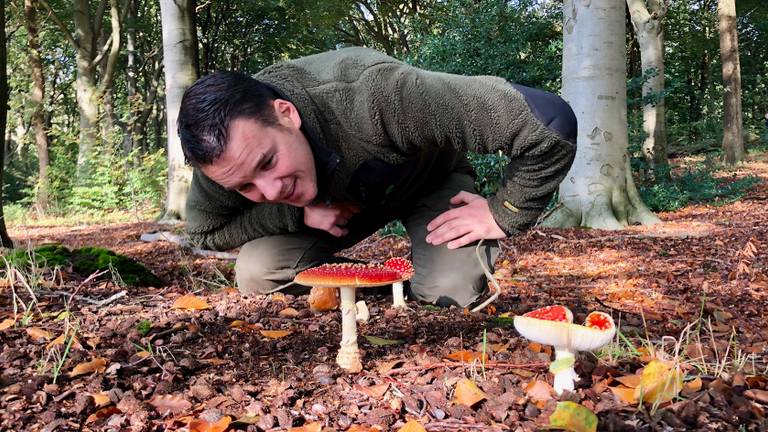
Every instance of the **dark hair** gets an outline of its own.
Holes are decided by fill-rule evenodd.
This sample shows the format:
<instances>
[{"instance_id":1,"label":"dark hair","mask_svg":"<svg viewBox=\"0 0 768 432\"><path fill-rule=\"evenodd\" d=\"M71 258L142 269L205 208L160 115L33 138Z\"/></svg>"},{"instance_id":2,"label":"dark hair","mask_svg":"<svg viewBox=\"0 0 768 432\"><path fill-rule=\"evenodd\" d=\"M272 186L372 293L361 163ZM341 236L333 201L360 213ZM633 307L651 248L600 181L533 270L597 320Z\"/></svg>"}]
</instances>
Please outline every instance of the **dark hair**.
<instances>
[{"instance_id":1,"label":"dark hair","mask_svg":"<svg viewBox=\"0 0 768 432\"><path fill-rule=\"evenodd\" d=\"M247 75L234 72L217 72L199 79L184 92L177 120L177 126L183 152L188 163L193 166L207 165L215 161L223 152L227 144L229 124L237 118L248 118L257 120L266 125L277 125L277 119L271 103L278 96L270 86Z\"/></svg>"}]
</instances>

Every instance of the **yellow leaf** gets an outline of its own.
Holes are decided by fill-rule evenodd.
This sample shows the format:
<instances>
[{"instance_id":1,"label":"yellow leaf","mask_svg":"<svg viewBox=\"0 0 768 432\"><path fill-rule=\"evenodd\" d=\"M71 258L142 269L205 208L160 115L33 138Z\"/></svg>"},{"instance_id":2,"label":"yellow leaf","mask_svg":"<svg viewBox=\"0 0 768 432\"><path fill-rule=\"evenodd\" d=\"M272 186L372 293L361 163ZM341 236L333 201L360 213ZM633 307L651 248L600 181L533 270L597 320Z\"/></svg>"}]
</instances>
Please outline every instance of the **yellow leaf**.
<instances>
[{"instance_id":1,"label":"yellow leaf","mask_svg":"<svg viewBox=\"0 0 768 432\"><path fill-rule=\"evenodd\" d=\"M261 330L260 333L264 336L271 339L279 339L289 335L293 332L289 330Z\"/></svg>"},{"instance_id":2,"label":"yellow leaf","mask_svg":"<svg viewBox=\"0 0 768 432\"><path fill-rule=\"evenodd\" d=\"M550 417L550 426L572 432L596 432L598 420L596 415L587 408L580 404L569 401L559 402L554 412Z\"/></svg>"},{"instance_id":3,"label":"yellow leaf","mask_svg":"<svg viewBox=\"0 0 768 432\"><path fill-rule=\"evenodd\" d=\"M463 362L470 363L476 360L481 362L483 358L483 354L479 352L464 350L460 350L446 355L446 358L457 361ZM487 362L487 353L484 358Z\"/></svg>"},{"instance_id":4,"label":"yellow leaf","mask_svg":"<svg viewBox=\"0 0 768 432\"><path fill-rule=\"evenodd\" d=\"M471 406L482 400L487 398L486 394L481 390L477 386L474 382L466 378L464 378L458 382L455 388L455 393L454 402L462 405Z\"/></svg>"},{"instance_id":5,"label":"yellow leaf","mask_svg":"<svg viewBox=\"0 0 768 432\"><path fill-rule=\"evenodd\" d=\"M103 372L106 368L107 360L103 358L96 358L89 362L84 362L77 365L75 367L70 373L70 377L73 377L94 372Z\"/></svg>"},{"instance_id":6,"label":"yellow leaf","mask_svg":"<svg viewBox=\"0 0 768 432\"><path fill-rule=\"evenodd\" d=\"M535 353L539 353L542 352L543 347L542 344L535 342L530 342L528 345L528 349L529 349Z\"/></svg>"},{"instance_id":7,"label":"yellow leaf","mask_svg":"<svg viewBox=\"0 0 768 432\"><path fill-rule=\"evenodd\" d=\"M227 416L222 416L217 422L211 423L205 420L201 419L194 419L189 422L189 432L224 432L229 426L231 422L231 417Z\"/></svg>"},{"instance_id":8,"label":"yellow leaf","mask_svg":"<svg viewBox=\"0 0 768 432\"><path fill-rule=\"evenodd\" d=\"M535 402L538 401L547 401L553 398L553 389L547 382L540 380L535 380L528 383L525 387L525 391L529 398Z\"/></svg>"},{"instance_id":9,"label":"yellow leaf","mask_svg":"<svg viewBox=\"0 0 768 432\"><path fill-rule=\"evenodd\" d=\"M0 322L0 330L4 330L10 328L14 326L16 321L12 318L8 318Z\"/></svg>"},{"instance_id":10,"label":"yellow leaf","mask_svg":"<svg viewBox=\"0 0 768 432\"><path fill-rule=\"evenodd\" d=\"M644 368L641 379L641 383L635 390L635 397L642 400L647 403L658 404L668 402L678 395L682 388L683 384L683 376L681 371L679 365L659 360L653 360Z\"/></svg>"},{"instance_id":11,"label":"yellow leaf","mask_svg":"<svg viewBox=\"0 0 768 432\"><path fill-rule=\"evenodd\" d=\"M400 428L399 428L397 432L426 432L426 430L421 424L421 423L416 420L411 419L404 425Z\"/></svg>"},{"instance_id":12,"label":"yellow leaf","mask_svg":"<svg viewBox=\"0 0 768 432\"><path fill-rule=\"evenodd\" d=\"M616 377L613 378L626 386L633 389L639 386L641 382L641 375L633 374L635 375L631 375Z\"/></svg>"},{"instance_id":13,"label":"yellow leaf","mask_svg":"<svg viewBox=\"0 0 768 432\"><path fill-rule=\"evenodd\" d=\"M321 432L322 428L322 423L318 422L311 422L313 423L308 423L300 427L289 428L288 432Z\"/></svg>"},{"instance_id":14,"label":"yellow leaf","mask_svg":"<svg viewBox=\"0 0 768 432\"><path fill-rule=\"evenodd\" d=\"M619 386L617 387L609 387L610 389L617 398L624 403L630 405L636 405L638 401L635 395L635 389L623 386Z\"/></svg>"},{"instance_id":15,"label":"yellow leaf","mask_svg":"<svg viewBox=\"0 0 768 432\"><path fill-rule=\"evenodd\" d=\"M98 393L92 393L91 396L94 400L94 404L98 407L102 407L107 405L111 403L111 400L106 392L100 392Z\"/></svg>"},{"instance_id":16,"label":"yellow leaf","mask_svg":"<svg viewBox=\"0 0 768 432\"><path fill-rule=\"evenodd\" d=\"M31 327L26 329L26 332L33 340L38 341L42 339L48 340L52 340L52 334L45 330L38 327Z\"/></svg>"},{"instance_id":17,"label":"yellow leaf","mask_svg":"<svg viewBox=\"0 0 768 432\"><path fill-rule=\"evenodd\" d=\"M145 359L151 356L150 352L148 351L138 351L136 354L138 358Z\"/></svg>"},{"instance_id":18,"label":"yellow leaf","mask_svg":"<svg viewBox=\"0 0 768 432\"><path fill-rule=\"evenodd\" d=\"M175 301L171 307L171 309L197 310L201 310L210 309L211 307L206 301L192 294L186 294Z\"/></svg>"}]
</instances>

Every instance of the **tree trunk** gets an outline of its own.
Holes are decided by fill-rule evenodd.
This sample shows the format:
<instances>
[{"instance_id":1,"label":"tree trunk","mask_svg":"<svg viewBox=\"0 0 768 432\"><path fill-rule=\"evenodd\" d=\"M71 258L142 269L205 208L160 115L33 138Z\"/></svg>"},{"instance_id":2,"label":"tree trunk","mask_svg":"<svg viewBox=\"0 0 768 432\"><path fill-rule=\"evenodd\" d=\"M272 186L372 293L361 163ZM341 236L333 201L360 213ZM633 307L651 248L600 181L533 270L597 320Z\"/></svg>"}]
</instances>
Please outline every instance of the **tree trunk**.
<instances>
[{"instance_id":1,"label":"tree trunk","mask_svg":"<svg viewBox=\"0 0 768 432\"><path fill-rule=\"evenodd\" d=\"M80 112L80 131L77 162L76 177L77 181L82 181L89 175L92 154L96 144L98 135L98 119L99 115L97 91L95 73L95 66L92 62L94 53L94 33L90 18L89 0L73 0L73 15L75 27L76 43L75 49L76 55L76 79L75 83L78 107Z\"/></svg>"},{"instance_id":2,"label":"tree trunk","mask_svg":"<svg viewBox=\"0 0 768 432\"><path fill-rule=\"evenodd\" d=\"M185 218L185 205L191 179L192 170L185 162L176 125L180 104L184 91L193 84L197 77L197 52L196 33L194 23L194 0L160 0L161 13L166 94L167 143L168 161L168 176L166 206L164 221L171 221Z\"/></svg>"},{"instance_id":3,"label":"tree trunk","mask_svg":"<svg viewBox=\"0 0 768 432\"><path fill-rule=\"evenodd\" d=\"M123 154L127 157L132 151L134 147L134 143L139 140L140 130L137 120L141 111L140 106L140 95L137 91L137 87L136 44L136 19L137 13L136 0L126 0L129 2L128 9L128 22L131 23L126 29L126 41L127 61L126 70L127 74L126 79L126 91L129 109L128 131L124 132L123 145Z\"/></svg>"},{"instance_id":4,"label":"tree trunk","mask_svg":"<svg viewBox=\"0 0 768 432\"><path fill-rule=\"evenodd\" d=\"M718 0L718 13L720 45L720 51L724 89L724 110L723 137L722 146L725 153L725 163L734 164L743 160L745 154L743 140L742 123L741 83L735 0Z\"/></svg>"},{"instance_id":5,"label":"tree trunk","mask_svg":"<svg viewBox=\"0 0 768 432\"><path fill-rule=\"evenodd\" d=\"M544 221L547 226L583 226L605 229L619 229L628 224L635 223L651 224L659 221L641 201L633 182L627 154L628 141L627 118L625 26L625 3L612 0L593 0L589 2L566 0L564 4L563 98L570 103L577 117L579 126L576 159L565 180L561 183L559 192L560 206Z\"/></svg>"},{"instance_id":6,"label":"tree trunk","mask_svg":"<svg viewBox=\"0 0 768 432\"><path fill-rule=\"evenodd\" d=\"M0 31L0 137L6 137L8 99L7 64L7 50L5 26ZM5 162L5 144L0 147L0 247L13 248L13 243L7 232L3 210L3 174ZM0 23L5 23L5 0L0 0Z\"/></svg>"},{"instance_id":7,"label":"tree trunk","mask_svg":"<svg viewBox=\"0 0 768 432\"><path fill-rule=\"evenodd\" d=\"M31 117L31 125L34 132L38 158L38 178L36 192L36 201L35 206L38 213L42 214L46 213L49 207L49 197L50 189L48 176L49 160L49 141L46 129L46 122L44 114L45 84L40 49L36 3L31 0L24 0L25 14L25 24L28 36L29 61L31 70L32 86L30 94L30 100L32 112Z\"/></svg>"},{"instance_id":8,"label":"tree trunk","mask_svg":"<svg viewBox=\"0 0 768 432\"><path fill-rule=\"evenodd\" d=\"M668 165L666 128L665 123L665 102L662 94L664 90L664 79L663 38L662 21L666 11L666 7L662 0L627 0L634 30L640 47L641 57L642 74L651 75L648 80L643 83L642 93L644 101L643 106L643 129L645 133L645 137L642 147L643 155L650 166L657 172Z\"/></svg>"}]
</instances>

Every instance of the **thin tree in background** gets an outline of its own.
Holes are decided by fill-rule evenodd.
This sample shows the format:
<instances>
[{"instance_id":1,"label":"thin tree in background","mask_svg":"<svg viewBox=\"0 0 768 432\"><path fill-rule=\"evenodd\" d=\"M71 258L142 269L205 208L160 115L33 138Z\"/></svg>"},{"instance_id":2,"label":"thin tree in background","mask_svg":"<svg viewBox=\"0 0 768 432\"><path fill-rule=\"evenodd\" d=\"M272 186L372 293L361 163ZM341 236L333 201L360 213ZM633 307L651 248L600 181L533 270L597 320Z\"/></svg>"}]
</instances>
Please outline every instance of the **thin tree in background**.
<instances>
[{"instance_id":1,"label":"thin tree in background","mask_svg":"<svg viewBox=\"0 0 768 432\"><path fill-rule=\"evenodd\" d=\"M163 54L166 90L168 176L165 214L162 219L165 223L185 218L185 207L192 171L185 161L177 131L177 118L183 93L197 78L197 45L194 20L195 4L194 0L160 0L163 42Z\"/></svg>"},{"instance_id":2,"label":"thin tree in background","mask_svg":"<svg viewBox=\"0 0 768 432\"><path fill-rule=\"evenodd\" d=\"M28 55L31 73L32 83L29 99L32 112L30 121L34 134L37 148L38 164L38 175L35 206L38 213L46 213L50 204L49 199L50 187L48 175L49 161L49 140L46 128L44 112L45 84L41 54L37 13L37 3L33 0L24 0L25 22L27 33Z\"/></svg>"},{"instance_id":3,"label":"thin tree in background","mask_svg":"<svg viewBox=\"0 0 768 432\"><path fill-rule=\"evenodd\" d=\"M720 40L720 51L724 89L723 103L724 107L723 136L722 146L725 153L725 163L734 164L743 160L745 153L743 139L743 130L741 94L741 81L735 0L718 0L718 25Z\"/></svg>"},{"instance_id":4,"label":"thin tree in background","mask_svg":"<svg viewBox=\"0 0 768 432\"><path fill-rule=\"evenodd\" d=\"M642 146L642 152L648 164L657 172L668 164L668 158L665 113L665 104L663 94L665 86L664 63L664 36L662 22L667 10L667 0L626 0L629 10L633 27L640 49L642 76L647 79L643 82L642 90L643 104L643 128L645 136Z\"/></svg>"},{"instance_id":5,"label":"thin tree in background","mask_svg":"<svg viewBox=\"0 0 768 432\"><path fill-rule=\"evenodd\" d=\"M628 224L635 223L649 224L658 222L658 218L642 203L633 181L628 159L628 144L625 27L625 3L612 0L595 0L588 2L577 0L566 0L564 4L563 25L563 98L571 104L578 121L577 154L573 166L559 188L559 205L545 220L545 225L566 227L581 226L605 229L619 229Z\"/></svg>"},{"instance_id":6,"label":"thin tree in background","mask_svg":"<svg viewBox=\"0 0 768 432\"><path fill-rule=\"evenodd\" d=\"M4 24L0 32L0 137L5 137L7 119L8 99L7 60L7 48L5 26ZM8 248L13 248L13 243L7 232L3 211L3 172L5 160L5 146L0 144L0 246ZM0 23L5 23L5 0L0 0Z\"/></svg>"}]
</instances>

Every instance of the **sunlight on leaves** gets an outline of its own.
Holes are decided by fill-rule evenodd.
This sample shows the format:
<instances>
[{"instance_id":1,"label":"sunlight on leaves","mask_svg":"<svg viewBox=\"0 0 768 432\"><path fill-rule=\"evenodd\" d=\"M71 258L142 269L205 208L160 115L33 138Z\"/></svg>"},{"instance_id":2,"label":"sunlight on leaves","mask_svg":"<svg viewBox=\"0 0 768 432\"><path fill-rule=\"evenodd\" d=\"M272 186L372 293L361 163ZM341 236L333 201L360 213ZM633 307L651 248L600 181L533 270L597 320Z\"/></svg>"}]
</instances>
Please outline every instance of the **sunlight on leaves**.
<instances>
[{"instance_id":1,"label":"sunlight on leaves","mask_svg":"<svg viewBox=\"0 0 768 432\"><path fill-rule=\"evenodd\" d=\"M526 385L524 389L526 393L531 400L536 401L544 402L549 400L553 398L553 389L551 385L544 381L540 380L533 380Z\"/></svg>"},{"instance_id":2,"label":"sunlight on leaves","mask_svg":"<svg viewBox=\"0 0 768 432\"><path fill-rule=\"evenodd\" d=\"M554 412L549 418L551 427L562 429L573 432L596 432L598 420L596 415L587 408L580 404L569 401L559 402Z\"/></svg>"},{"instance_id":3,"label":"sunlight on leaves","mask_svg":"<svg viewBox=\"0 0 768 432\"><path fill-rule=\"evenodd\" d=\"M476 351L460 350L446 355L446 358L457 361L468 363L470 363L476 360L479 361L488 360L487 354L483 355L484 354Z\"/></svg>"},{"instance_id":4,"label":"sunlight on leaves","mask_svg":"<svg viewBox=\"0 0 768 432\"><path fill-rule=\"evenodd\" d=\"M397 432L426 432L426 430L422 424L416 420L410 419L406 424L399 428Z\"/></svg>"},{"instance_id":5,"label":"sunlight on leaves","mask_svg":"<svg viewBox=\"0 0 768 432\"><path fill-rule=\"evenodd\" d=\"M171 309L196 310L201 310L210 309L211 307L206 301L192 294L186 294L175 301L171 307Z\"/></svg>"},{"instance_id":6,"label":"sunlight on leaves","mask_svg":"<svg viewBox=\"0 0 768 432\"><path fill-rule=\"evenodd\" d=\"M99 408L96 412L92 414L86 419L85 423L88 424L95 422L99 420L108 418L116 414L120 414L123 412L115 406L108 406L110 407Z\"/></svg>"},{"instance_id":7,"label":"sunlight on leaves","mask_svg":"<svg viewBox=\"0 0 768 432\"><path fill-rule=\"evenodd\" d=\"M289 318L298 317L299 313L296 309L289 307L280 311L278 314L280 317Z\"/></svg>"},{"instance_id":8,"label":"sunlight on leaves","mask_svg":"<svg viewBox=\"0 0 768 432\"><path fill-rule=\"evenodd\" d=\"M701 390L703 383L701 377L696 377L696 378L683 384L682 393L688 395L695 393Z\"/></svg>"},{"instance_id":9,"label":"sunlight on leaves","mask_svg":"<svg viewBox=\"0 0 768 432\"><path fill-rule=\"evenodd\" d=\"M635 395L635 388L632 388L624 386L619 386L617 387L609 387L612 393L622 402L628 405L636 405L638 401Z\"/></svg>"},{"instance_id":10,"label":"sunlight on leaves","mask_svg":"<svg viewBox=\"0 0 768 432\"><path fill-rule=\"evenodd\" d=\"M26 329L26 333L35 341L46 340L51 340L53 336L50 332L38 327L31 327Z\"/></svg>"},{"instance_id":11,"label":"sunlight on leaves","mask_svg":"<svg viewBox=\"0 0 768 432\"><path fill-rule=\"evenodd\" d=\"M58 337L47 344L46 348L49 349L54 346L60 345L62 346L66 346L68 337L67 333L65 332ZM83 348L77 337L73 335L73 340L70 348L77 349L83 349Z\"/></svg>"},{"instance_id":12,"label":"sunlight on leaves","mask_svg":"<svg viewBox=\"0 0 768 432\"><path fill-rule=\"evenodd\" d=\"M465 405L470 407L480 401L487 398L487 395L481 390L477 386L472 380L465 378L456 383L454 398L454 402L458 404Z\"/></svg>"},{"instance_id":13,"label":"sunlight on leaves","mask_svg":"<svg viewBox=\"0 0 768 432\"><path fill-rule=\"evenodd\" d=\"M98 357L88 362L83 362L75 366L73 370L70 373L70 377L73 377L90 373L95 372L102 372L106 369L107 359Z\"/></svg>"},{"instance_id":14,"label":"sunlight on leaves","mask_svg":"<svg viewBox=\"0 0 768 432\"><path fill-rule=\"evenodd\" d=\"M287 336L293 333L292 332L291 330L260 330L260 333L264 336L271 339L279 339Z\"/></svg>"},{"instance_id":15,"label":"sunlight on leaves","mask_svg":"<svg viewBox=\"0 0 768 432\"><path fill-rule=\"evenodd\" d=\"M627 387L629 387L633 389L640 386L641 380L641 375L634 374L632 375L622 376L618 377L614 377L615 380L623 384Z\"/></svg>"},{"instance_id":16,"label":"sunlight on leaves","mask_svg":"<svg viewBox=\"0 0 768 432\"><path fill-rule=\"evenodd\" d=\"M14 326L16 321L12 318L8 318L0 322L0 330L5 330Z\"/></svg>"},{"instance_id":17,"label":"sunlight on leaves","mask_svg":"<svg viewBox=\"0 0 768 432\"><path fill-rule=\"evenodd\" d=\"M229 426L231 422L231 417L227 416L223 416L217 421L213 423L207 421L202 419L194 419L189 422L189 432L224 432Z\"/></svg>"},{"instance_id":18,"label":"sunlight on leaves","mask_svg":"<svg viewBox=\"0 0 768 432\"><path fill-rule=\"evenodd\" d=\"M403 340L399 340L387 339L375 336L367 335L363 335L366 340L370 343L377 346L383 346L401 344L405 342Z\"/></svg>"},{"instance_id":19,"label":"sunlight on leaves","mask_svg":"<svg viewBox=\"0 0 768 432\"><path fill-rule=\"evenodd\" d=\"M381 430L379 429L373 428L369 426L359 425L351 425L347 431L348 432L378 432Z\"/></svg>"},{"instance_id":20,"label":"sunlight on leaves","mask_svg":"<svg viewBox=\"0 0 768 432\"><path fill-rule=\"evenodd\" d=\"M102 407L107 405L111 403L111 401L107 393L105 392L101 392L97 393L92 393L91 396L93 398L94 404L98 407Z\"/></svg>"},{"instance_id":21,"label":"sunlight on leaves","mask_svg":"<svg viewBox=\"0 0 768 432\"><path fill-rule=\"evenodd\" d=\"M667 402L671 400L678 395L683 386L683 376L681 371L679 365L659 360L652 360L644 369L641 378L640 384L635 390L635 396L640 399L642 395L642 400L646 402L655 404Z\"/></svg>"},{"instance_id":22,"label":"sunlight on leaves","mask_svg":"<svg viewBox=\"0 0 768 432\"><path fill-rule=\"evenodd\" d=\"M162 395L156 396L149 400L149 404L155 407L158 412L162 414L169 412L175 414L183 413L192 408L192 404L180 395L172 395L168 394L166 395Z\"/></svg>"}]
</instances>

